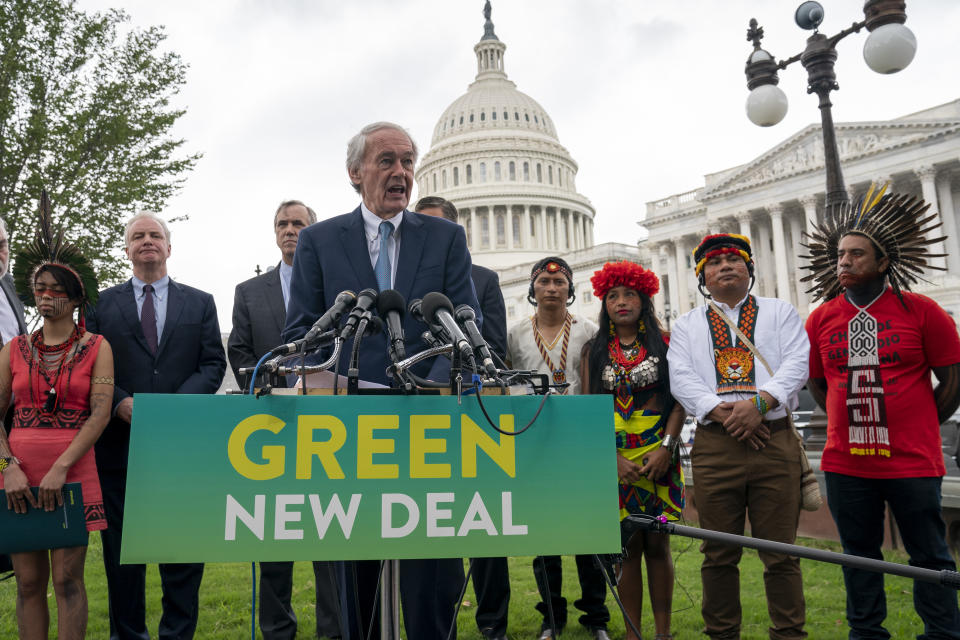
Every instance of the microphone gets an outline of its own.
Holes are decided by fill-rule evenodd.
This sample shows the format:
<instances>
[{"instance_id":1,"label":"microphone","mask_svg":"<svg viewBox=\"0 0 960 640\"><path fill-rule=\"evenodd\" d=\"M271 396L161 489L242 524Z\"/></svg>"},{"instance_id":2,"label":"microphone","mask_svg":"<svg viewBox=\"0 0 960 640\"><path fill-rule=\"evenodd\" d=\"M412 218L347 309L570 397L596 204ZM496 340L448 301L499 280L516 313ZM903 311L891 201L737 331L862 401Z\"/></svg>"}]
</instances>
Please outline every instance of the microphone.
<instances>
[{"instance_id":1,"label":"microphone","mask_svg":"<svg viewBox=\"0 0 960 640\"><path fill-rule=\"evenodd\" d=\"M418 298L411 301L408 309L411 315L418 321L428 326L430 335L434 338L432 343L426 338L427 332L423 334L425 343L429 346L440 346L440 343L453 343L443 327L425 318L422 312L422 300Z\"/></svg>"},{"instance_id":2,"label":"microphone","mask_svg":"<svg viewBox=\"0 0 960 640\"><path fill-rule=\"evenodd\" d=\"M497 369L493 362L491 353L488 345L482 336L476 323L476 315L474 309L466 304L461 304L456 307L455 312L455 317L458 323L466 329L466 335L473 349L479 353L482 361L482 365L486 371L489 377L494 378L497 376Z\"/></svg>"},{"instance_id":3,"label":"microphone","mask_svg":"<svg viewBox=\"0 0 960 640\"><path fill-rule=\"evenodd\" d=\"M405 302L402 294L391 288L380 293L377 302L377 310L379 315L385 322L390 348L390 354L396 362L405 359L404 331L402 325L403 315L405 311Z\"/></svg>"},{"instance_id":4,"label":"microphone","mask_svg":"<svg viewBox=\"0 0 960 640\"><path fill-rule=\"evenodd\" d=\"M377 292L369 288L361 291L356 298L356 304L350 313L342 330L339 335L344 340L352 336L355 332L362 315L373 307L377 299Z\"/></svg>"},{"instance_id":5,"label":"microphone","mask_svg":"<svg viewBox=\"0 0 960 640\"><path fill-rule=\"evenodd\" d=\"M320 318L315 322L302 339L276 347L271 352L272 356L285 355L298 352L302 349L307 349L317 346L325 341L323 334L337 326L343 314L354 306L357 296L352 291L346 290L338 294L334 302Z\"/></svg>"},{"instance_id":6,"label":"microphone","mask_svg":"<svg viewBox=\"0 0 960 640\"><path fill-rule=\"evenodd\" d=\"M473 350L466 338L453 317L453 305L446 296L438 292L427 293L422 300L421 309L423 316L429 320L441 326L452 339L451 341L454 346L461 354L464 360L472 365L475 363Z\"/></svg>"}]
</instances>

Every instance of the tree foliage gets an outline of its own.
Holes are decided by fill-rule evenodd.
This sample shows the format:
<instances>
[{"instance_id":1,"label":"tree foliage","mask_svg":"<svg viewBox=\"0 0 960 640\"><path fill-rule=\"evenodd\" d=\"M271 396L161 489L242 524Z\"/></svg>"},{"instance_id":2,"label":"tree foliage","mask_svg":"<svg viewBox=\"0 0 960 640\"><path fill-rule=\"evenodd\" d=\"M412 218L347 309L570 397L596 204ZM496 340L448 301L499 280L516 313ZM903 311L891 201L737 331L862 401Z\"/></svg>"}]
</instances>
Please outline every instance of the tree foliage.
<instances>
[{"instance_id":1,"label":"tree foliage","mask_svg":"<svg viewBox=\"0 0 960 640\"><path fill-rule=\"evenodd\" d=\"M11 240L11 257L15 261L18 249L32 239L41 189L46 187L52 200L54 220L65 227L66 233L94 261L101 283L118 280L127 269L121 252L124 221L139 209L162 210L201 156L180 154L184 141L171 137L171 128L184 111L171 106L171 100L185 83L186 66L177 53L159 50L165 38L162 27L132 28L125 13L119 10L88 14L77 9L73 0L0 0L0 213L6 221Z\"/></svg>"}]
</instances>

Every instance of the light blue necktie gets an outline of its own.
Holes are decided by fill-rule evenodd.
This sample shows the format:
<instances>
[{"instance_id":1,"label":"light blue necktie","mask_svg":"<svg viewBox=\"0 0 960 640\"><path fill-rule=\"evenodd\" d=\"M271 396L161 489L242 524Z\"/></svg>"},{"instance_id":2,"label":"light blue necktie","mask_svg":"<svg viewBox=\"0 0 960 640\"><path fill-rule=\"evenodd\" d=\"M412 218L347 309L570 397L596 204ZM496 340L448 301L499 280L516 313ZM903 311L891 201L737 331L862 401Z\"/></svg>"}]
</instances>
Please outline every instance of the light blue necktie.
<instances>
[{"instance_id":1,"label":"light blue necktie","mask_svg":"<svg viewBox=\"0 0 960 640\"><path fill-rule=\"evenodd\" d=\"M379 254L375 266L375 273L378 285L380 291L391 289L391 264L388 247L388 242L390 237L394 230L393 224L387 221L382 221L379 226L380 242Z\"/></svg>"}]
</instances>

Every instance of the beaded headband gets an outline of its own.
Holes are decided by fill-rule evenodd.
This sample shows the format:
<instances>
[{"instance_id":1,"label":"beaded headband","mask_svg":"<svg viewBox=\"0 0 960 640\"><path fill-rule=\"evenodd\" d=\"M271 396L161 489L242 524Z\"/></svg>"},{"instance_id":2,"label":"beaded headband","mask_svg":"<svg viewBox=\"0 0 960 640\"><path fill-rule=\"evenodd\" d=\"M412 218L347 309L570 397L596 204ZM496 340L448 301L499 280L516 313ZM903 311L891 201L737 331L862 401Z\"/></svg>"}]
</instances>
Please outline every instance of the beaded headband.
<instances>
[{"instance_id":1,"label":"beaded headband","mask_svg":"<svg viewBox=\"0 0 960 640\"><path fill-rule=\"evenodd\" d=\"M747 264L752 263L752 251L750 241L746 236L735 234L713 234L705 237L697 247L692 251L695 264L695 274L699 277L707 261L714 256L729 253L739 254Z\"/></svg>"}]
</instances>

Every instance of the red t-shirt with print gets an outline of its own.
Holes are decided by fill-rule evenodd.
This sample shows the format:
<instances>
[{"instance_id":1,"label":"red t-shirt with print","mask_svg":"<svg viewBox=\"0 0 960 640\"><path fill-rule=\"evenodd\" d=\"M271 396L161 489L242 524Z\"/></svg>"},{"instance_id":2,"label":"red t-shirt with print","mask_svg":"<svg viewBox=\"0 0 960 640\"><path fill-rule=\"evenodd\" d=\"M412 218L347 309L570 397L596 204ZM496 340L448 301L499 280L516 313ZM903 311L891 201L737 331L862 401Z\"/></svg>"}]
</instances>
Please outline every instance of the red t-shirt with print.
<instances>
[{"instance_id":1,"label":"red t-shirt with print","mask_svg":"<svg viewBox=\"0 0 960 640\"><path fill-rule=\"evenodd\" d=\"M889 455L879 455L875 449L851 445L847 403L847 326L858 310L842 295L817 307L807 319L806 328L810 342L810 377L827 379L827 442L821 458L821 470L854 476L872 478L933 477L945 475L938 418L934 400L930 369L960 363L960 337L953 319L933 300L923 295L903 292L906 309L889 287L866 311L878 321L880 374L889 440Z\"/></svg>"}]
</instances>

